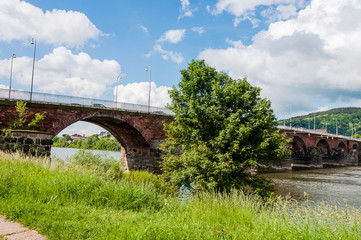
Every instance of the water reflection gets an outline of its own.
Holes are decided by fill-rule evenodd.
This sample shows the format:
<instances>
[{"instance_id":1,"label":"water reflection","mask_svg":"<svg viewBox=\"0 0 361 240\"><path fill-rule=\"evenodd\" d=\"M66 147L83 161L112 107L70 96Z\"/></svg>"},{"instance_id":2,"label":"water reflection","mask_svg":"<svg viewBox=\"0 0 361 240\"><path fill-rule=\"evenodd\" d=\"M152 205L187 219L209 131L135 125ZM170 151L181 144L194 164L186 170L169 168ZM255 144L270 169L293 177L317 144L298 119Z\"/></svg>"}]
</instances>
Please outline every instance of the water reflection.
<instances>
[{"instance_id":1,"label":"water reflection","mask_svg":"<svg viewBox=\"0 0 361 240\"><path fill-rule=\"evenodd\" d=\"M346 167L344 168L320 169L279 173L264 174L264 176L273 180L277 184L276 193L284 196L289 194L292 197L299 201L305 201L304 193L307 193L310 200L317 203L323 201L328 203L337 201L342 204L346 202L351 206L359 208L361 205L361 167Z\"/></svg>"}]
</instances>

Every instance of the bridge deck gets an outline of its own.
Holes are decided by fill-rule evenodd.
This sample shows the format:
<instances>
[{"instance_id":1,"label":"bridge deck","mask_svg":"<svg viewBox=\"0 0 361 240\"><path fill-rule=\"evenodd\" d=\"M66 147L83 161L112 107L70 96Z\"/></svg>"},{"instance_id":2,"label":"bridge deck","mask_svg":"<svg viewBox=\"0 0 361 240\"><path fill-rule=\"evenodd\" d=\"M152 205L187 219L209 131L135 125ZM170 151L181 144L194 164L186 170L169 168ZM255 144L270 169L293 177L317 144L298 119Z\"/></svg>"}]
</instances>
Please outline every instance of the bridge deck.
<instances>
[{"instance_id":1,"label":"bridge deck","mask_svg":"<svg viewBox=\"0 0 361 240\"><path fill-rule=\"evenodd\" d=\"M324 137L328 138L337 139L351 140L357 142L361 142L361 139L350 137L352 136L346 136L333 134L325 132L321 130L311 130L303 128L288 127L288 126L279 125L277 128L284 131L284 132L295 133L302 133L306 134L319 135L320 137Z\"/></svg>"},{"instance_id":2,"label":"bridge deck","mask_svg":"<svg viewBox=\"0 0 361 240\"><path fill-rule=\"evenodd\" d=\"M16 101L18 100L34 102L43 103L57 104L64 105L69 105L79 107L105 108L107 109L133 111L137 112L159 114L170 115L174 115L173 112L166 108L136 104L106 100L69 96L52 94L32 92L32 93L25 91L13 90L9 91L9 89L0 89L0 100L12 100Z\"/></svg>"}]
</instances>

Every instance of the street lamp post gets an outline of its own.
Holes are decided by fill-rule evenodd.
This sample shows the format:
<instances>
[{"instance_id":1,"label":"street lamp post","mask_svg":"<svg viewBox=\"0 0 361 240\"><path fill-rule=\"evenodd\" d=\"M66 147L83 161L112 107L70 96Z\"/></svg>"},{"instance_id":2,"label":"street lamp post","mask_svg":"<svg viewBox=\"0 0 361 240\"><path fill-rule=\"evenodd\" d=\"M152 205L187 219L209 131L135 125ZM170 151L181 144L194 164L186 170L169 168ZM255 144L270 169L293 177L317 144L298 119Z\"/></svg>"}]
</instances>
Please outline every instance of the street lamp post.
<instances>
[{"instance_id":1,"label":"street lamp post","mask_svg":"<svg viewBox=\"0 0 361 240\"><path fill-rule=\"evenodd\" d=\"M313 113L313 131L317 132L316 131L316 115L317 114Z\"/></svg>"},{"instance_id":2,"label":"street lamp post","mask_svg":"<svg viewBox=\"0 0 361 240\"><path fill-rule=\"evenodd\" d=\"M30 101L32 101L33 86L34 74L35 61L36 47L36 41L33 37L32 40L30 44L34 45L34 51L33 60L32 71L31 86L30 97Z\"/></svg>"},{"instance_id":3,"label":"street lamp post","mask_svg":"<svg viewBox=\"0 0 361 240\"><path fill-rule=\"evenodd\" d=\"M147 66L145 70L145 71L149 71L150 75L149 82L149 87L148 102L148 114L150 111L150 100L151 86L151 72L152 70L150 66Z\"/></svg>"},{"instance_id":4,"label":"street lamp post","mask_svg":"<svg viewBox=\"0 0 361 240\"><path fill-rule=\"evenodd\" d=\"M14 53L11 58L11 65L10 72L9 87L9 101L10 99L11 93L11 89L12 75L13 63L13 59L17 57L16 56Z\"/></svg>"},{"instance_id":5,"label":"street lamp post","mask_svg":"<svg viewBox=\"0 0 361 240\"><path fill-rule=\"evenodd\" d=\"M292 128L292 104L290 104L290 128Z\"/></svg>"},{"instance_id":6,"label":"street lamp post","mask_svg":"<svg viewBox=\"0 0 361 240\"><path fill-rule=\"evenodd\" d=\"M117 78L116 95L116 107L117 109L118 97L118 88L119 82L122 78L122 76L120 73L119 76Z\"/></svg>"},{"instance_id":7,"label":"street lamp post","mask_svg":"<svg viewBox=\"0 0 361 240\"><path fill-rule=\"evenodd\" d=\"M308 130L310 130L310 118L308 118Z\"/></svg>"}]
</instances>

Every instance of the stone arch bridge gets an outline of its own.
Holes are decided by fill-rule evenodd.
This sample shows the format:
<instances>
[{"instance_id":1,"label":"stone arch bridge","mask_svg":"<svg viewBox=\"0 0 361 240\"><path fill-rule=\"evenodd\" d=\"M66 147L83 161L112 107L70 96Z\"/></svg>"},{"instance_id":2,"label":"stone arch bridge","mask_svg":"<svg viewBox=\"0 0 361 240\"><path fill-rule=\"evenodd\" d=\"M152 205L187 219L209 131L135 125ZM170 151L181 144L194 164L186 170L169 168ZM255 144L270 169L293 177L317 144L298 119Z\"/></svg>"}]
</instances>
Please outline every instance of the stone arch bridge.
<instances>
[{"instance_id":1,"label":"stone arch bridge","mask_svg":"<svg viewBox=\"0 0 361 240\"><path fill-rule=\"evenodd\" d=\"M285 168L300 169L319 168L328 167L347 166L358 165L359 151L361 144L361 139L352 138L340 135L331 134L321 130L309 130L301 128L295 128L283 126L278 126L281 133L285 133L287 138L291 138L293 139L289 146L292 151L292 154L286 162L283 162L284 166L278 166Z\"/></svg>"},{"instance_id":2,"label":"stone arch bridge","mask_svg":"<svg viewBox=\"0 0 361 240\"><path fill-rule=\"evenodd\" d=\"M162 112L156 111L152 113L110 108L105 108L103 105L99 107L88 106L84 106L77 104L59 104L39 102L27 102L29 117L30 118L37 113L44 113L46 117L40 122L43 127L42 131L49 133L53 138L64 129L75 122L82 121L93 123L109 131L120 143L122 147L121 151L122 157L125 161L125 167L128 171L130 169L139 170L147 170L155 172L159 172L160 150L157 148L166 135L163 129L163 122L168 123L172 121L173 117ZM15 101L7 100L0 100L0 129L8 128L11 120L16 119L17 115L15 108Z\"/></svg>"},{"instance_id":3,"label":"stone arch bridge","mask_svg":"<svg viewBox=\"0 0 361 240\"><path fill-rule=\"evenodd\" d=\"M41 123L45 132L54 137L65 128L74 123L80 121L90 122L102 127L110 132L120 143L122 147L121 155L125 162L125 168L129 170L147 170L155 172L160 172L159 163L161 157L161 153L158 147L165 137L165 133L163 130L163 124L173 122L173 116L160 111L147 112L100 106L99 107L76 104L67 104L43 102L36 102L27 102L28 111L30 119L35 113L44 113L46 117ZM340 166L345 165L356 165L361 142L355 139L319 132L307 131L304 129L298 129L279 126L280 132L284 132L288 138L293 138L293 142L289 145L293 152L291 158L281 164L275 165L275 167L286 168L294 168L298 166L309 167L322 167L328 165ZM17 114L14 108L16 101L7 99L0 99L0 129L7 129L11 120L16 119Z\"/></svg>"}]
</instances>

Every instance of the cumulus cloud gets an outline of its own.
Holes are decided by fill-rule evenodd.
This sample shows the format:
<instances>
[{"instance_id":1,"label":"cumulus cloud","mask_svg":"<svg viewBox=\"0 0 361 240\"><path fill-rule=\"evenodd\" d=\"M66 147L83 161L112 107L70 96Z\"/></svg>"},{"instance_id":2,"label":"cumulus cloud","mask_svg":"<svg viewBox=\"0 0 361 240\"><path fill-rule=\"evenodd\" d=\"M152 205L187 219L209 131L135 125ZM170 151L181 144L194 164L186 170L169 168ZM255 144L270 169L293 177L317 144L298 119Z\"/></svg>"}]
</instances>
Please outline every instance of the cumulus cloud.
<instances>
[{"instance_id":1,"label":"cumulus cloud","mask_svg":"<svg viewBox=\"0 0 361 240\"><path fill-rule=\"evenodd\" d=\"M88 54L81 52L75 55L69 50L64 47L59 47L54 49L51 53L36 61L35 65L34 84L40 91L51 93L57 93L72 94L73 96L94 97L100 97L109 86L114 83L114 79L120 74L120 64L113 60L104 60L92 59ZM32 63L32 58L28 57L17 57L14 63L13 80L17 83L23 86L29 86L31 81ZM6 77L9 73L10 59L4 59L0 61L0 77Z\"/></svg>"},{"instance_id":2,"label":"cumulus cloud","mask_svg":"<svg viewBox=\"0 0 361 240\"><path fill-rule=\"evenodd\" d=\"M287 19L294 16L294 11L301 8L305 7L305 0L251 0L253 1L245 0L218 0L218 1L213 9L209 6L207 8L210 13L216 15L226 12L230 14L235 16L234 25L237 26L241 22L245 20L249 20L256 27L259 21L254 17L256 8L262 7L266 9L263 12L263 16L268 17L273 20ZM277 6L277 8L273 9L274 6Z\"/></svg>"},{"instance_id":3,"label":"cumulus cloud","mask_svg":"<svg viewBox=\"0 0 361 240\"><path fill-rule=\"evenodd\" d=\"M163 49L162 44L166 43L167 42L174 44L178 43L183 40L185 35L186 29L172 29L167 31L157 40L155 45L153 46L153 50L146 54L145 56L149 58L152 55L157 53L161 54L162 58L165 60L170 60L178 64L183 63L184 59L181 53L165 50Z\"/></svg>"},{"instance_id":4,"label":"cumulus cloud","mask_svg":"<svg viewBox=\"0 0 361 240\"><path fill-rule=\"evenodd\" d=\"M137 83L132 83L125 85L118 85L118 102L123 102L144 105L148 105L149 89L149 82L141 82ZM150 96L151 98L150 105L157 107L164 107L170 102L170 98L168 92L171 88L170 87L162 86L157 87L156 82L151 82L151 92ZM114 95L116 95L116 86L114 89Z\"/></svg>"},{"instance_id":5,"label":"cumulus cloud","mask_svg":"<svg viewBox=\"0 0 361 240\"><path fill-rule=\"evenodd\" d=\"M2 0L0 3L0 41L8 41L18 40L23 41L33 37L40 41L50 44L57 45L63 44L69 46L69 47L82 46L90 39L95 39L103 33L81 12L60 10L55 9L51 11L45 11L24 1L16 0Z\"/></svg>"},{"instance_id":6,"label":"cumulus cloud","mask_svg":"<svg viewBox=\"0 0 361 240\"><path fill-rule=\"evenodd\" d=\"M309 6L299 12L296 18L271 24L267 31L263 31L254 36L252 45L246 46L240 41L228 41L230 45L227 49L206 49L199 54L199 58L204 59L219 70L227 71L234 78L241 78L246 75L251 83L263 88L263 94L271 99L276 110L280 113L287 112L286 106L290 104L295 111L306 111L315 110L314 102L344 103L361 99L361 69L359 65L361 58L361 7L361 2L350 0L330 0L326 2L322 0L313 0ZM219 1L224 3L235 4L239 1Z\"/></svg>"},{"instance_id":7,"label":"cumulus cloud","mask_svg":"<svg viewBox=\"0 0 361 240\"><path fill-rule=\"evenodd\" d=\"M162 35L159 40L156 41L160 42L169 42L173 44L175 44L183 40L185 35L186 29L173 29L169 30Z\"/></svg>"},{"instance_id":8,"label":"cumulus cloud","mask_svg":"<svg viewBox=\"0 0 361 240\"><path fill-rule=\"evenodd\" d=\"M179 64L183 62L184 60L184 58L181 53L178 53L171 51L164 50L161 45L157 44L153 47L153 51L149 54L158 53L160 53L163 59L166 60L170 60L175 63Z\"/></svg>"}]
</instances>

